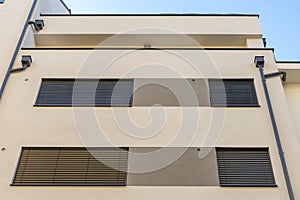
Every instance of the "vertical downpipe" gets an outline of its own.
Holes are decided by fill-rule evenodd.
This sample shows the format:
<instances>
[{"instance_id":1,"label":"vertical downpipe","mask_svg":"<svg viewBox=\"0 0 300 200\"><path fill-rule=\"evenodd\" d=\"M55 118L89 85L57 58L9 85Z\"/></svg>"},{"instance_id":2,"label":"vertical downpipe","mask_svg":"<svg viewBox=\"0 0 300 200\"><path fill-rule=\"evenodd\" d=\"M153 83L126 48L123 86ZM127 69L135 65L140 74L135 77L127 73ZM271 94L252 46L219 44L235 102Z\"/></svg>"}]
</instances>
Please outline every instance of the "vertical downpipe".
<instances>
[{"instance_id":1,"label":"vertical downpipe","mask_svg":"<svg viewBox=\"0 0 300 200\"><path fill-rule=\"evenodd\" d=\"M255 58L256 65L259 69L262 82L265 94L265 96L267 103L269 114L272 124L273 130L277 145L278 150L285 179L286 185L288 191L289 197L290 200L295 200L295 199L292 186L291 184L290 177L288 171L283 149L278 129L276 122L274 113L268 89L264 72L264 60L263 61L263 63L260 63L256 62L256 59L259 57L255 57ZM263 56L258 56L262 58L260 59L265 59L264 58Z\"/></svg>"}]
</instances>

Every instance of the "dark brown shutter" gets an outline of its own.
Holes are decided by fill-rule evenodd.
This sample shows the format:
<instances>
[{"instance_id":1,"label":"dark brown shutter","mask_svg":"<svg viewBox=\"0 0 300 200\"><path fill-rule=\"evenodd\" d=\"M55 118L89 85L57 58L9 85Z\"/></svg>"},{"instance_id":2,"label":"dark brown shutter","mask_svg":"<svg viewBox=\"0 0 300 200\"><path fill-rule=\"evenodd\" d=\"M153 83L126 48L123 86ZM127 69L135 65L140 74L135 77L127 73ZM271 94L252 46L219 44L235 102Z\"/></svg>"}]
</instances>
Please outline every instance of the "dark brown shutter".
<instances>
[{"instance_id":1,"label":"dark brown shutter","mask_svg":"<svg viewBox=\"0 0 300 200\"><path fill-rule=\"evenodd\" d=\"M271 163L268 150L267 148L217 148L217 158L219 174L220 185L223 186L276 186Z\"/></svg>"},{"instance_id":2,"label":"dark brown shutter","mask_svg":"<svg viewBox=\"0 0 300 200\"><path fill-rule=\"evenodd\" d=\"M127 107L132 105L133 81L132 79L103 79L99 80L79 79L43 79L37 99L36 106L102 106L109 107L114 106Z\"/></svg>"},{"instance_id":3,"label":"dark brown shutter","mask_svg":"<svg viewBox=\"0 0 300 200\"><path fill-rule=\"evenodd\" d=\"M214 107L245 107L258 106L258 102L255 88L254 83L252 79L212 79L210 80L209 81L209 85L211 104Z\"/></svg>"},{"instance_id":4,"label":"dark brown shutter","mask_svg":"<svg viewBox=\"0 0 300 200\"><path fill-rule=\"evenodd\" d=\"M89 148L89 149L78 147L71 148L65 147L50 148L36 147L23 147L14 180L12 185L97 185L120 186L126 185L127 175L127 165L128 149L114 148Z\"/></svg>"}]
</instances>

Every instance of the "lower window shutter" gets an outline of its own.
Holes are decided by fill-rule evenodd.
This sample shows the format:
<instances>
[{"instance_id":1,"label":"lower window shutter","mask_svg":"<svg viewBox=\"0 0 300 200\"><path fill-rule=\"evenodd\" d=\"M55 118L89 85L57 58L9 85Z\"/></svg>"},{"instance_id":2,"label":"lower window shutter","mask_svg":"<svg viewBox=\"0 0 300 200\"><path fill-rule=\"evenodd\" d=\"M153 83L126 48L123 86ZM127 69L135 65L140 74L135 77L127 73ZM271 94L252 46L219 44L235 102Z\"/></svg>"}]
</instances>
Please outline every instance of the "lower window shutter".
<instances>
[{"instance_id":1,"label":"lower window shutter","mask_svg":"<svg viewBox=\"0 0 300 200\"><path fill-rule=\"evenodd\" d=\"M126 185L127 177L127 165L128 149L120 148L95 148L67 147L23 147L14 180L12 185L96 185L119 186Z\"/></svg>"},{"instance_id":2,"label":"lower window shutter","mask_svg":"<svg viewBox=\"0 0 300 200\"><path fill-rule=\"evenodd\" d=\"M217 158L219 174L219 180L221 186L268 186L272 187L276 186L271 163L269 153L267 148L217 148Z\"/></svg>"}]
</instances>

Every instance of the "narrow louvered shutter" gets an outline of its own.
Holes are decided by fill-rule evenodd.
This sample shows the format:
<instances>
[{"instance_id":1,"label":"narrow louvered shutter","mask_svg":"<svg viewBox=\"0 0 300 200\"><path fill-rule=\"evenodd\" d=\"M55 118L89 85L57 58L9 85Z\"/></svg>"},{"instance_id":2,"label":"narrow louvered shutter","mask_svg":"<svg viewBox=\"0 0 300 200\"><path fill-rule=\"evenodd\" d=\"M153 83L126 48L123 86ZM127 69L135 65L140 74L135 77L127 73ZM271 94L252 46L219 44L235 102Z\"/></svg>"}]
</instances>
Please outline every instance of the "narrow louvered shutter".
<instances>
[{"instance_id":1,"label":"narrow louvered shutter","mask_svg":"<svg viewBox=\"0 0 300 200\"><path fill-rule=\"evenodd\" d=\"M254 83L252 79L212 79L210 80L209 81L209 85L211 105L214 107L245 107L258 106L258 102L255 88Z\"/></svg>"},{"instance_id":2,"label":"narrow louvered shutter","mask_svg":"<svg viewBox=\"0 0 300 200\"><path fill-rule=\"evenodd\" d=\"M269 186L271 187L276 186L271 163L268 150L267 148L217 148L217 158L219 174L219 180L221 186Z\"/></svg>"},{"instance_id":3,"label":"narrow louvered shutter","mask_svg":"<svg viewBox=\"0 0 300 200\"><path fill-rule=\"evenodd\" d=\"M115 106L122 106L127 107L132 105L133 81L132 79L104 79L100 80L72 79L43 79L37 99L36 106L104 106L108 107Z\"/></svg>"},{"instance_id":4,"label":"narrow louvered shutter","mask_svg":"<svg viewBox=\"0 0 300 200\"><path fill-rule=\"evenodd\" d=\"M53 148L24 147L22 150L17 169L12 185L87 185L122 186L126 185L127 175L127 165L128 149L122 148L76 148L78 147L70 148L65 147Z\"/></svg>"}]
</instances>

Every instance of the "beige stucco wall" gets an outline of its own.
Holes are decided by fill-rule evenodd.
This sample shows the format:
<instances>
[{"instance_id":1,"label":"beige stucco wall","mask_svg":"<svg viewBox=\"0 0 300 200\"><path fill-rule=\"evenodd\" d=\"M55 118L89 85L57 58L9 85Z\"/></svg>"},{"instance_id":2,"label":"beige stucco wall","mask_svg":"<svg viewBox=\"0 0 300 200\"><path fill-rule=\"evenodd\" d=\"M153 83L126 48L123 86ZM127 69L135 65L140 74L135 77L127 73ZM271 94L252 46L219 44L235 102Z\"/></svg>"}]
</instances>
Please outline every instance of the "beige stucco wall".
<instances>
[{"instance_id":1,"label":"beige stucco wall","mask_svg":"<svg viewBox=\"0 0 300 200\"><path fill-rule=\"evenodd\" d=\"M32 66L23 72L11 74L0 105L0 146L7 149L0 152L1 171L0 176L0 199L10 200L19 199L50 199L135 199L199 199L200 195L203 199L269 199L280 200L287 199L287 192L265 100L259 74L253 63L255 55L264 55L266 60L266 72L273 72L277 70L273 54L270 50L229 50L193 51L177 50L172 51L96 50L24 50L19 53L14 67L20 67L21 55L31 55L33 59ZM278 188L222 188L217 186L189 187L157 187L153 186L103 187L10 187L20 152L22 146L85 146L108 146L112 145L138 147L190 146L194 147L211 146L246 147L270 147L270 154L276 181ZM123 108L77 108L33 107L42 78L76 78L74 77L93 78L118 78L122 77L133 78L254 78L260 108L219 108L205 107L183 108L178 107L158 108L141 107ZM40 1L34 16L44 19L46 25L44 30L37 34L35 39L30 29L27 42L28 46L35 46L33 41L40 36L50 36L55 38L56 34L66 35L95 34L114 34L143 27L158 27L186 34L207 35L217 36L220 42L230 37L232 41L238 41L234 47L261 47L261 31L257 17L170 17L121 17L39 17L39 12L66 12L61 6L56 10L45 10L41 9L46 1ZM280 80L276 78L268 82L276 116L296 196L299 199L299 178L300 161L294 157L299 154L299 143L296 139L296 134ZM0 27L9 27L14 24L14 28L0 31L0 46L6 46L5 51L0 53L0 80L2 80L17 42L32 2L6 1L0 8L0 17L8 20L0 20ZM156 116L162 116L165 122L152 136L153 130L142 131L144 127L154 122ZM140 129L134 129L126 123L125 118L133 120ZM138 137L128 134L132 129L137 133L143 133ZM295 92L287 92L288 96L297 96ZM179 127L185 127L185 132L178 132ZM126 116L120 120L115 116ZM213 41L213 36L207 38ZM100 125L104 134L99 130ZM181 121L183 117L188 121ZM141 140L141 136L148 138Z\"/></svg>"},{"instance_id":2,"label":"beige stucco wall","mask_svg":"<svg viewBox=\"0 0 300 200\"><path fill-rule=\"evenodd\" d=\"M165 30L174 31L179 33L190 34L229 35L244 35L261 36L262 33L257 16L242 17L236 16L159 16L95 16L91 17L87 16L68 16L64 17L58 16L43 16L43 18L48 25L42 34L93 34L116 34L131 31L142 33L146 33L144 28L157 28L151 31L153 33L157 32L161 33L160 29Z\"/></svg>"},{"instance_id":3,"label":"beige stucco wall","mask_svg":"<svg viewBox=\"0 0 300 200\"><path fill-rule=\"evenodd\" d=\"M6 72L10 62L21 33L26 19L29 11L31 7L33 0L31 0L24 2L20 3L20 1L7 1L0 5L0 19L1 17L0 24L0 47L1 45L0 54L0 76L1 84Z\"/></svg>"},{"instance_id":4,"label":"beige stucco wall","mask_svg":"<svg viewBox=\"0 0 300 200\"><path fill-rule=\"evenodd\" d=\"M278 82L279 77L267 80L271 92L270 92L275 114L279 128L281 138L285 154L284 154L288 163L288 168L296 197L297 200L299 193L297 189L300 187L300 184L298 180L300 180L298 169L299 169L299 162L297 158L300 152L299 127L299 102L299 94L298 96L299 88L299 72L300 66L298 62L280 62L276 63L279 71L283 71L287 73L287 78L283 85Z\"/></svg>"},{"instance_id":5,"label":"beige stucco wall","mask_svg":"<svg viewBox=\"0 0 300 200\"><path fill-rule=\"evenodd\" d=\"M34 61L31 67L20 73L12 74L0 105L0 133L8 133L1 142L1 146L5 146L7 150L1 153L7 167L4 172L3 177L5 181L4 188L11 182L21 146L108 146L112 145L137 147L142 146L154 147L173 146L205 146L270 147L270 153L278 188L253 188L249 189L239 188L203 187L176 187L176 192L186 192L192 199L197 197L196 193L215 199L232 199L232 196L245 199L264 199L268 196L274 199L286 199L287 195L279 159L263 93L258 71L255 67L253 61L255 55L265 55L266 61L266 72L276 71L273 52L269 50L256 51L250 50L241 51L235 50L188 51L180 50L171 52L150 50L144 51L99 50L95 52L87 50L24 50L19 54L30 54ZM150 139L140 139L127 134L126 131L134 130L125 120L128 112L130 117L137 125L142 127L146 126L155 120L149 113L151 108L147 107L117 108L77 108L33 107L42 78L60 78L82 77L87 78L117 78L121 77L134 78L176 78L180 77L191 78L254 78L260 108L224 108L200 107L186 108L174 107L162 108L166 117L164 126L153 136L153 130L149 129L139 132ZM47 193L50 197L61 198L77 198L85 196L89 199L95 199L100 193L103 197L115 198L122 193L122 198L142 198L148 193L156 193L150 197L167 195L171 187L158 188L154 187L133 187L129 186L125 188L107 188L103 189L91 188L77 188L78 195L68 192L69 186L56 189L48 188ZM15 198L21 194L33 194L31 188L39 194L43 194L44 188L20 187L7 189L4 194ZM194 130L181 123L182 115L193 125L193 116L199 116L199 126ZM188 141L177 140L183 136L178 130L180 126L187 127L184 136ZM162 114L160 108L152 108L155 117ZM276 87L282 83L277 79L269 86ZM274 99L283 94L279 93L272 94ZM126 117L121 119L114 118L120 114ZM99 134L99 124L105 134ZM101 71L108 66L107 70L101 76ZM175 195L173 199L180 199L181 195ZM170 143L175 137L175 143ZM15 67L20 66L17 62Z\"/></svg>"},{"instance_id":6,"label":"beige stucco wall","mask_svg":"<svg viewBox=\"0 0 300 200\"><path fill-rule=\"evenodd\" d=\"M129 153L128 164L129 171L138 172L140 173L129 173L127 181L128 186L197 186L218 186L219 182L216 153L215 149L201 148L201 151L209 151L209 154L203 158L199 157L199 152L196 150L200 148L167 148L164 154L169 154L169 158L175 152L182 152L182 156L174 161L174 162L167 166L165 166L154 171L148 171L144 170L144 172L140 169L147 169L146 166L151 166L153 162L159 162L164 163L165 156L160 153L162 155L155 157L151 156L146 157L147 156L137 156L145 153L151 152L152 153L161 150L158 148L131 148L130 151L139 154L134 156Z\"/></svg>"},{"instance_id":7,"label":"beige stucco wall","mask_svg":"<svg viewBox=\"0 0 300 200\"><path fill-rule=\"evenodd\" d=\"M152 106L156 104L163 106L171 106L192 107L196 107L201 106L208 107L210 104L208 86L208 81L204 79L156 79L134 79L134 85L133 106Z\"/></svg>"},{"instance_id":8,"label":"beige stucco wall","mask_svg":"<svg viewBox=\"0 0 300 200\"><path fill-rule=\"evenodd\" d=\"M75 47L93 47L97 46L104 47L135 47L140 48L149 43L153 47L232 47L261 47L262 32L256 16L243 17L233 16L138 16L63 16L41 16L45 21L46 26L43 30L35 34L36 45L26 43L25 47L56 47L70 46ZM250 46L248 38L252 41ZM242 24L247 24L247 26L242 26Z\"/></svg>"},{"instance_id":9,"label":"beige stucco wall","mask_svg":"<svg viewBox=\"0 0 300 200\"><path fill-rule=\"evenodd\" d=\"M300 126L298 122L299 122L300 118L300 106L299 102L300 98L300 85L298 84L285 84L284 87L285 92L289 106L289 110L291 113L293 118L293 122L295 126L297 133L298 142L300 143Z\"/></svg>"},{"instance_id":10,"label":"beige stucco wall","mask_svg":"<svg viewBox=\"0 0 300 200\"><path fill-rule=\"evenodd\" d=\"M143 34L139 34L135 31L128 33L128 32L117 34L105 34L101 33L97 34L92 33L90 34L75 34L69 33L55 34L41 31L35 34L35 43L28 43L24 44L24 47L37 47L41 48L48 47L54 48L57 47L88 47L92 48L96 47L103 48L107 47L112 48L128 47L135 48L144 48L144 45L151 45L152 48L179 48L177 47L194 48L200 47L207 48L233 48L260 47L259 43L246 46L247 35L239 35L235 36L229 35L208 35L194 34L178 33L173 30L157 30L161 32L154 33L148 32L147 28ZM255 40L261 40L261 36L257 35Z\"/></svg>"}]
</instances>

